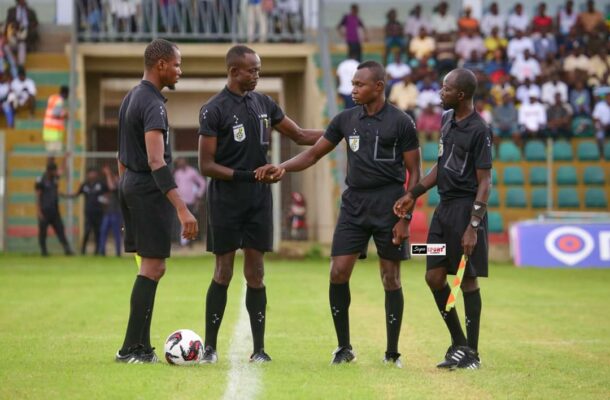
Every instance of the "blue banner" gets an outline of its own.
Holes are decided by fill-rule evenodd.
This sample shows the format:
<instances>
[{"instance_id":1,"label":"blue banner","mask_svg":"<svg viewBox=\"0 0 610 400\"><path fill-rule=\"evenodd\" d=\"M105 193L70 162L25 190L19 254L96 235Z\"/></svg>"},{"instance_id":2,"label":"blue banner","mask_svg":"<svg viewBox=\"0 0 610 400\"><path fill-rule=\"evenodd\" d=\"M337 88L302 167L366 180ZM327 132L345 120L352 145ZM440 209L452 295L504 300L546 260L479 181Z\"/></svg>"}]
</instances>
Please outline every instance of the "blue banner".
<instances>
[{"instance_id":1,"label":"blue banner","mask_svg":"<svg viewBox=\"0 0 610 400\"><path fill-rule=\"evenodd\" d=\"M599 223L550 222L546 221L523 221L512 226L510 230L511 249L514 261L517 266L554 267L581 267L610 268L610 222Z\"/></svg>"}]
</instances>

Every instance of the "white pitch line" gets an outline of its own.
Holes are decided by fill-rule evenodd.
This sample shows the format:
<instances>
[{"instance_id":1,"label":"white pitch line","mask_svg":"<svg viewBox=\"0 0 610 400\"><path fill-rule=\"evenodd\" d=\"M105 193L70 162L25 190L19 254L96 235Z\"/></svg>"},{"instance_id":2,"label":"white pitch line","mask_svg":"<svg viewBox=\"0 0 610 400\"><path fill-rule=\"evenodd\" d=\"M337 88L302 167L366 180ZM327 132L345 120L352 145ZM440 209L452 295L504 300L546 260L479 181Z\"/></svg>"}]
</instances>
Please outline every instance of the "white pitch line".
<instances>
[{"instance_id":1,"label":"white pitch line","mask_svg":"<svg viewBox=\"0 0 610 400\"><path fill-rule=\"evenodd\" d=\"M248 359L251 351L252 341L250 330L249 316L245 306L246 285L244 285L240 303L240 311L237 323L231 340L229 353L228 357L231 364L231 368L228 374L227 385L222 399L231 400L237 399L244 400L250 400L255 398L260 390L261 384L260 378L261 374L260 365L248 363Z\"/></svg>"}]
</instances>

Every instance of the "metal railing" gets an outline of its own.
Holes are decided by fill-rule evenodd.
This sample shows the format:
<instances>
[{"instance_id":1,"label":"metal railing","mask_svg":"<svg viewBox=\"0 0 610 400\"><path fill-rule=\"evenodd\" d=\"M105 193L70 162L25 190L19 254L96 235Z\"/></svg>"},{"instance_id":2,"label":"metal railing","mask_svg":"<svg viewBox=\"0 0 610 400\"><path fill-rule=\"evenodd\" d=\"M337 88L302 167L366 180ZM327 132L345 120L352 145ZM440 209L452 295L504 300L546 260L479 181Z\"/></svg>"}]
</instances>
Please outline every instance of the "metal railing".
<instances>
[{"instance_id":1,"label":"metal railing","mask_svg":"<svg viewBox=\"0 0 610 400\"><path fill-rule=\"evenodd\" d=\"M275 42L300 42L304 40L303 15L301 2L292 0L278 1L271 10L265 11L248 4L241 0L75 0L79 41L148 41L157 37L161 37L177 41L205 41L244 42L260 41Z\"/></svg>"}]
</instances>

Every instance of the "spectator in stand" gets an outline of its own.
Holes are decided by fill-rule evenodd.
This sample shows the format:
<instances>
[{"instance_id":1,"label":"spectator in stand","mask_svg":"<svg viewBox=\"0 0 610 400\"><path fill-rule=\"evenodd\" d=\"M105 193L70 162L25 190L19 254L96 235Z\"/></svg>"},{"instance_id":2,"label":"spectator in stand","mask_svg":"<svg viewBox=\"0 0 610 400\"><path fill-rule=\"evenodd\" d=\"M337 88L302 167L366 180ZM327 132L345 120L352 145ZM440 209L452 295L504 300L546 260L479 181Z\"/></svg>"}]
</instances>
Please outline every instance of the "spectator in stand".
<instances>
[{"instance_id":1,"label":"spectator in stand","mask_svg":"<svg viewBox=\"0 0 610 400\"><path fill-rule=\"evenodd\" d=\"M517 123L518 119L518 113L512 97L509 93L504 92L500 103L494 107L492 114L492 120L491 124L494 135L494 142L497 146L502 139L510 137L516 145L520 145L520 134L519 127Z\"/></svg>"},{"instance_id":2,"label":"spectator in stand","mask_svg":"<svg viewBox=\"0 0 610 400\"><path fill-rule=\"evenodd\" d=\"M18 76L11 81L11 90L15 95L15 103L12 105L14 110L18 110L22 108L28 109L32 118L35 116L36 101L36 97L37 90L34 81L26 76L25 67L21 66L18 69Z\"/></svg>"},{"instance_id":3,"label":"spectator in stand","mask_svg":"<svg viewBox=\"0 0 610 400\"><path fill-rule=\"evenodd\" d=\"M136 18L138 7L138 0L110 0L110 9L113 19L113 24L115 32L126 34L136 32L138 29Z\"/></svg>"},{"instance_id":4,"label":"spectator in stand","mask_svg":"<svg viewBox=\"0 0 610 400\"><path fill-rule=\"evenodd\" d=\"M444 76L444 75L457 67L457 56L454 51L456 42L454 35L450 34L437 34L436 39L436 48L435 57L437 62L436 67L439 76Z\"/></svg>"},{"instance_id":5,"label":"spectator in stand","mask_svg":"<svg viewBox=\"0 0 610 400\"><path fill-rule=\"evenodd\" d=\"M541 138L543 137L547 122L546 111L544 107L538 100L538 95L536 91L532 91L529 96L529 102L521 104L518 113L518 121L521 128L522 136L523 139L532 138Z\"/></svg>"},{"instance_id":6,"label":"spectator in stand","mask_svg":"<svg viewBox=\"0 0 610 400\"><path fill-rule=\"evenodd\" d=\"M425 28L428 33L432 31L431 27L426 18L423 18L421 14L421 4L416 4L411 10L408 18L404 27L404 33L407 39L410 40L418 35L421 27Z\"/></svg>"},{"instance_id":7,"label":"spectator in stand","mask_svg":"<svg viewBox=\"0 0 610 400\"><path fill-rule=\"evenodd\" d=\"M516 98L521 104L525 104L529 103L531 97L533 96L539 99L541 95L541 90L539 86L531 81L530 78L525 78L524 83L517 88L516 94Z\"/></svg>"},{"instance_id":8,"label":"spectator in stand","mask_svg":"<svg viewBox=\"0 0 610 400\"><path fill-rule=\"evenodd\" d=\"M574 116L587 116L591 114L591 99L589 90L585 86L583 79L577 79L575 82L573 87L570 91L569 98L569 102L573 110Z\"/></svg>"},{"instance_id":9,"label":"spectator in stand","mask_svg":"<svg viewBox=\"0 0 610 400\"><path fill-rule=\"evenodd\" d=\"M399 58L402 51L406 50L406 43L403 34L403 25L397 19L397 13L395 9L390 9L387 14L387 21L384 29L385 35L384 66L388 61L389 53L393 51L393 49L398 49L399 53Z\"/></svg>"},{"instance_id":10,"label":"spectator in stand","mask_svg":"<svg viewBox=\"0 0 610 400\"><path fill-rule=\"evenodd\" d=\"M535 81L541 74L541 70L539 62L533 57L528 49L525 49L524 53L522 58L517 58L512 65L511 69L510 74L520 82L524 82L528 77L531 81Z\"/></svg>"},{"instance_id":11,"label":"spectator in stand","mask_svg":"<svg viewBox=\"0 0 610 400\"><path fill-rule=\"evenodd\" d=\"M502 75L499 82L493 85L490 90L490 94L494 105L502 104L503 95L508 94L514 100L516 93L515 87L511 84L509 75Z\"/></svg>"},{"instance_id":12,"label":"spectator in stand","mask_svg":"<svg viewBox=\"0 0 610 400\"><path fill-rule=\"evenodd\" d=\"M472 17L472 8L469 6L465 6L463 10L463 16L458 19L458 30L461 36L469 33L471 32L476 33L480 32L479 31L479 22L476 18Z\"/></svg>"},{"instance_id":13,"label":"spectator in stand","mask_svg":"<svg viewBox=\"0 0 610 400\"><path fill-rule=\"evenodd\" d=\"M559 94L561 99L562 103L568 103L568 86L564 82L559 80L559 74L553 74L548 81L543 84L541 90L542 92L541 99L544 104L548 106L553 106L556 102L556 94Z\"/></svg>"},{"instance_id":14,"label":"spectator in stand","mask_svg":"<svg viewBox=\"0 0 610 400\"><path fill-rule=\"evenodd\" d=\"M409 51L412 57L418 60L422 60L423 58L428 57L434 54L436 48L436 44L435 40L432 36L428 35L426 30L423 26L420 31L418 36L413 38L410 42Z\"/></svg>"},{"instance_id":15,"label":"spectator in stand","mask_svg":"<svg viewBox=\"0 0 610 400\"><path fill-rule=\"evenodd\" d=\"M191 213L199 220L199 208L202 204L207 187L207 182L196 169L189 165L184 158L180 157L174 161L175 166L174 177L177 187L178 192ZM180 229L180 224L177 219L177 233L176 237L180 238L180 244L183 246L189 245L192 241L183 238Z\"/></svg>"},{"instance_id":16,"label":"spectator in stand","mask_svg":"<svg viewBox=\"0 0 610 400\"><path fill-rule=\"evenodd\" d=\"M417 104L417 100L419 95L419 91L414 83L411 75L406 75L403 80L393 85L388 100L397 107L407 113L415 120L415 111Z\"/></svg>"},{"instance_id":17,"label":"spectator in stand","mask_svg":"<svg viewBox=\"0 0 610 400\"><path fill-rule=\"evenodd\" d=\"M181 27L180 14L178 0L160 0L160 6L158 10L161 20L161 24L165 32L168 33L179 32Z\"/></svg>"},{"instance_id":18,"label":"spectator in stand","mask_svg":"<svg viewBox=\"0 0 610 400\"><path fill-rule=\"evenodd\" d=\"M610 54L609 56L606 46L598 47L598 52L591 57L588 70L589 78L588 84L593 87L605 85L610 85Z\"/></svg>"},{"instance_id":19,"label":"spectator in stand","mask_svg":"<svg viewBox=\"0 0 610 400\"><path fill-rule=\"evenodd\" d=\"M480 52L476 50L472 50L470 55L471 56L457 64L464 68L468 69L472 71L485 71L486 64L480 56Z\"/></svg>"},{"instance_id":20,"label":"spectator in stand","mask_svg":"<svg viewBox=\"0 0 610 400\"><path fill-rule=\"evenodd\" d=\"M405 76L409 75L411 73L411 69L408 64L404 63L402 60L402 54L400 50L396 48L393 52L393 62L389 63L386 67L387 81L387 85L386 92L388 96L393 85L403 80Z\"/></svg>"},{"instance_id":21,"label":"spectator in stand","mask_svg":"<svg viewBox=\"0 0 610 400\"><path fill-rule=\"evenodd\" d=\"M564 59L563 65L563 69L565 73L566 81L570 84L574 82L577 76L582 76L588 72L589 68L590 60L583 52L582 46L576 46L572 51L569 56Z\"/></svg>"},{"instance_id":22,"label":"spectator in stand","mask_svg":"<svg viewBox=\"0 0 610 400\"><path fill-rule=\"evenodd\" d=\"M606 31L606 27L604 18L603 14L595 9L595 2L592 0L587 0L587 10L579 14L577 24L582 33L596 33L600 31Z\"/></svg>"},{"instance_id":23,"label":"spectator in stand","mask_svg":"<svg viewBox=\"0 0 610 400\"><path fill-rule=\"evenodd\" d=\"M484 67L483 63L483 67L479 69L473 69L472 71L477 79L477 86L474 93L474 98L478 98L485 99L489 98L491 86L492 86L488 76L483 72Z\"/></svg>"},{"instance_id":24,"label":"spectator in stand","mask_svg":"<svg viewBox=\"0 0 610 400\"><path fill-rule=\"evenodd\" d=\"M490 5L489 12L484 15L481 22L481 31L484 37L488 37L491 36L494 28L497 28L497 34L501 37L505 37L505 17L499 14L498 4L494 2Z\"/></svg>"},{"instance_id":25,"label":"spectator in stand","mask_svg":"<svg viewBox=\"0 0 610 400\"><path fill-rule=\"evenodd\" d=\"M426 141L434 141L438 139L439 134L441 126L441 121L442 115L440 111L431 103L427 103L420 113L416 121L417 132L424 135Z\"/></svg>"},{"instance_id":26,"label":"spectator in stand","mask_svg":"<svg viewBox=\"0 0 610 400\"><path fill-rule=\"evenodd\" d=\"M513 38L509 40L507 48L507 55L510 61L513 62L522 56L525 50L529 50L530 54L535 54L534 41L529 37L524 35L524 31L517 30Z\"/></svg>"},{"instance_id":27,"label":"spectator in stand","mask_svg":"<svg viewBox=\"0 0 610 400\"><path fill-rule=\"evenodd\" d=\"M558 42L558 55L560 59L564 59L577 47L583 47L585 43L581 36L578 32L577 26L573 26L568 35L566 36L560 36Z\"/></svg>"},{"instance_id":28,"label":"spectator in stand","mask_svg":"<svg viewBox=\"0 0 610 400\"><path fill-rule=\"evenodd\" d=\"M122 218L118 194L119 179L118 175L114 173L109 165L102 166L102 171L106 180L106 184L108 191L105 195L103 203L104 208L104 212L101 224L99 242L98 247L102 256L106 256L106 245L108 234L112 231L115 247L115 254L118 258L121 254L121 238Z\"/></svg>"},{"instance_id":29,"label":"spectator in stand","mask_svg":"<svg viewBox=\"0 0 610 400\"><path fill-rule=\"evenodd\" d=\"M494 26L489 36L485 38L484 43L485 47L487 51L487 59L490 60L494 58L494 53L498 50L504 51L507 48L508 42L505 38L500 36L499 29L498 27Z\"/></svg>"},{"instance_id":30,"label":"spectator in stand","mask_svg":"<svg viewBox=\"0 0 610 400\"><path fill-rule=\"evenodd\" d=\"M604 100L600 100L595 106L593 113L593 118L596 131L596 137L600 149L600 153L603 154L604 138L610 137L610 92L607 92Z\"/></svg>"},{"instance_id":31,"label":"spectator in stand","mask_svg":"<svg viewBox=\"0 0 610 400\"><path fill-rule=\"evenodd\" d=\"M448 5L446 1L441 1L437 7L437 11L432 15L431 20L431 24L432 30L435 35L440 34L444 34L448 33L452 34L457 31L457 23L456 18L452 15L448 13Z\"/></svg>"},{"instance_id":32,"label":"spectator in stand","mask_svg":"<svg viewBox=\"0 0 610 400\"><path fill-rule=\"evenodd\" d=\"M427 107L431 104L435 106L440 104L440 100L439 93L440 87L438 83L434 78L432 74L426 74L421 81L417 82L417 88L419 92L419 95L417 99L417 106L422 110Z\"/></svg>"},{"instance_id":33,"label":"spectator in stand","mask_svg":"<svg viewBox=\"0 0 610 400\"><path fill-rule=\"evenodd\" d=\"M568 139L572 137L571 125L572 121L572 110L568 103L562 100L562 97L560 93L555 93L554 103L547 109L547 128L546 132L554 139L561 137Z\"/></svg>"},{"instance_id":34,"label":"spectator in stand","mask_svg":"<svg viewBox=\"0 0 610 400\"><path fill-rule=\"evenodd\" d=\"M565 6L560 9L557 19L558 19L557 23L559 30L559 34L562 36L567 36L572 28L574 27L577 22L578 17L573 8L574 4L572 0L567 0Z\"/></svg>"},{"instance_id":35,"label":"spectator in stand","mask_svg":"<svg viewBox=\"0 0 610 400\"><path fill-rule=\"evenodd\" d=\"M0 72L10 72L10 75L13 77L17 76L17 66L14 55L9 45L8 45L6 37L4 33L4 28L0 24Z\"/></svg>"},{"instance_id":36,"label":"spectator in stand","mask_svg":"<svg viewBox=\"0 0 610 400\"><path fill-rule=\"evenodd\" d=\"M532 25L532 31L544 34L548 32L552 31L553 25L553 19L546 14L546 3L541 2L538 7L537 15L533 18Z\"/></svg>"},{"instance_id":37,"label":"spectator in stand","mask_svg":"<svg viewBox=\"0 0 610 400\"><path fill-rule=\"evenodd\" d=\"M608 35L600 33L587 33L583 36L584 46L584 52L592 57L598 53L602 49L606 47L608 42Z\"/></svg>"},{"instance_id":38,"label":"spectator in stand","mask_svg":"<svg viewBox=\"0 0 610 400\"><path fill-rule=\"evenodd\" d=\"M36 12L27 5L26 0L16 0L16 5L7 10L5 30L5 35L8 45L17 56L17 62L19 66L24 66L26 59L26 52L34 49L38 41L38 22Z\"/></svg>"},{"instance_id":39,"label":"spectator in stand","mask_svg":"<svg viewBox=\"0 0 610 400\"><path fill-rule=\"evenodd\" d=\"M362 49L360 31L362 28L364 41L368 41L368 34L365 26L359 16L359 6L356 4L351 4L350 13L343 16L343 17L337 26L337 30L342 37L346 40L349 52L355 54L355 59L360 60L362 56Z\"/></svg>"},{"instance_id":40,"label":"spectator in stand","mask_svg":"<svg viewBox=\"0 0 610 400\"><path fill-rule=\"evenodd\" d=\"M462 36L457 40L455 47L455 51L461 61L470 61L473 53L476 53L477 60L483 58L486 53L486 48L483 40L479 34L474 31L469 30Z\"/></svg>"},{"instance_id":41,"label":"spectator in stand","mask_svg":"<svg viewBox=\"0 0 610 400\"><path fill-rule=\"evenodd\" d=\"M535 53L537 58L543 60L547 58L547 54L551 53L554 57L558 50L557 43L555 36L552 32L545 27L541 27L540 32L534 35L534 45Z\"/></svg>"},{"instance_id":42,"label":"spectator in stand","mask_svg":"<svg viewBox=\"0 0 610 400\"><path fill-rule=\"evenodd\" d=\"M484 121L488 124L491 125L492 121L492 116L491 112L487 109L487 105L483 99L480 98L475 101L475 109L479 114Z\"/></svg>"},{"instance_id":43,"label":"spectator in stand","mask_svg":"<svg viewBox=\"0 0 610 400\"><path fill-rule=\"evenodd\" d=\"M508 65L505 58L505 54L503 50L498 49L493 52L493 59L487 62L484 69L485 74L489 77L491 83L495 84L499 83L502 77L508 74Z\"/></svg>"},{"instance_id":44,"label":"spectator in stand","mask_svg":"<svg viewBox=\"0 0 610 400\"><path fill-rule=\"evenodd\" d=\"M543 76L551 76L554 74L558 74L562 73L562 66L560 61L551 53L547 53L545 57L540 64L541 74Z\"/></svg>"},{"instance_id":45,"label":"spectator in stand","mask_svg":"<svg viewBox=\"0 0 610 400\"><path fill-rule=\"evenodd\" d=\"M60 92L52 95L48 98L47 105L43 122L43 130L42 134L46 149L49 154L54 154L60 152L63 148L64 135L66 127L65 123L68 118L68 111L66 101L69 95L69 88L66 86L60 86Z\"/></svg>"},{"instance_id":46,"label":"spectator in stand","mask_svg":"<svg viewBox=\"0 0 610 400\"><path fill-rule=\"evenodd\" d=\"M355 103L352 98L352 89L353 91L352 80L354 75L360 63L360 59L358 58L357 49L352 48L349 52L348 58L342 61L337 67L336 73L337 81L337 89L338 93L343 99L345 109L351 108L355 106Z\"/></svg>"},{"instance_id":47,"label":"spectator in stand","mask_svg":"<svg viewBox=\"0 0 610 400\"><path fill-rule=\"evenodd\" d=\"M517 3L514 8L514 12L509 15L507 23L507 32L509 39L516 35L518 31L527 32L529 28L530 19L523 11L523 7L521 3Z\"/></svg>"},{"instance_id":48,"label":"spectator in stand","mask_svg":"<svg viewBox=\"0 0 610 400\"><path fill-rule=\"evenodd\" d=\"M5 74L0 70L0 109L5 116L8 128L14 128L14 114L13 105L15 96L11 90L11 86Z\"/></svg>"},{"instance_id":49,"label":"spectator in stand","mask_svg":"<svg viewBox=\"0 0 610 400\"><path fill-rule=\"evenodd\" d=\"M252 43L257 40L263 43L267 41L268 23L268 14L263 8L262 0L248 0L248 7L247 11L248 15L248 42ZM255 34L257 30L259 34Z\"/></svg>"}]
</instances>

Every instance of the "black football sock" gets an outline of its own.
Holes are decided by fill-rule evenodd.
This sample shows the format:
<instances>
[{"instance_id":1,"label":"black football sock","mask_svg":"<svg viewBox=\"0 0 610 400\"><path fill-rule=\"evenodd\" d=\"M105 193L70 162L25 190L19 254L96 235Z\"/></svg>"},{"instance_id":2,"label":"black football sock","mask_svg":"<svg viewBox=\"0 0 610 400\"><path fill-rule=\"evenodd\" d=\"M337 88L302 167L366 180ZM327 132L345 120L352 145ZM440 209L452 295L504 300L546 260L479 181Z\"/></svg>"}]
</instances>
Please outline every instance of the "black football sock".
<instances>
[{"instance_id":1,"label":"black football sock","mask_svg":"<svg viewBox=\"0 0 610 400\"><path fill-rule=\"evenodd\" d=\"M387 334L387 354L398 353L398 343L401 327L404 304L404 300L402 288L390 291L385 291L386 328Z\"/></svg>"},{"instance_id":2,"label":"black football sock","mask_svg":"<svg viewBox=\"0 0 610 400\"><path fill-rule=\"evenodd\" d=\"M248 286L246 293L246 308L249 314L251 328L253 339L253 353L261 352L264 348L264 338L265 328L266 308L267 300L265 287L259 288L253 288Z\"/></svg>"},{"instance_id":3,"label":"black football sock","mask_svg":"<svg viewBox=\"0 0 610 400\"><path fill-rule=\"evenodd\" d=\"M227 303L227 293L228 287L220 284L212 280L212 281L207 292L206 301L206 315L205 313L206 322L205 345L216 349L217 345L217 337Z\"/></svg>"},{"instance_id":4,"label":"black football sock","mask_svg":"<svg viewBox=\"0 0 610 400\"><path fill-rule=\"evenodd\" d=\"M445 311L446 303L451 290L447 283L442 289L432 291L438 308L448 328L451 335L453 345L462 346L466 346L467 341L461 326L455 307L448 312Z\"/></svg>"},{"instance_id":5,"label":"black football sock","mask_svg":"<svg viewBox=\"0 0 610 400\"><path fill-rule=\"evenodd\" d=\"M349 282L341 284L336 284L330 283L329 296L331 312L335 328L339 347L346 347L350 345L349 318L349 309L351 298L349 286Z\"/></svg>"},{"instance_id":6,"label":"black football sock","mask_svg":"<svg viewBox=\"0 0 610 400\"><path fill-rule=\"evenodd\" d=\"M479 335L480 318L482 307L482 302L479 288L470 292L463 293L465 311L467 338L468 346L477 352Z\"/></svg>"},{"instance_id":7,"label":"black football sock","mask_svg":"<svg viewBox=\"0 0 610 400\"><path fill-rule=\"evenodd\" d=\"M130 303L130 314L124 342L120 352L123 355L130 351L128 350L135 346L148 344L148 349L150 349L150 338L144 337L147 325L150 326L152 314L152 307L154 303L154 299L158 282L141 275L137 275L132 291Z\"/></svg>"},{"instance_id":8,"label":"black football sock","mask_svg":"<svg viewBox=\"0 0 610 400\"><path fill-rule=\"evenodd\" d=\"M141 342L144 346L145 351L149 352L152 351L152 348L150 336L151 325L154 307L155 297L153 294L149 309L150 310L147 316ZM157 286L155 286L154 290L156 295L156 290ZM156 284L159 285L157 280Z\"/></svg>"}]
</instances>

